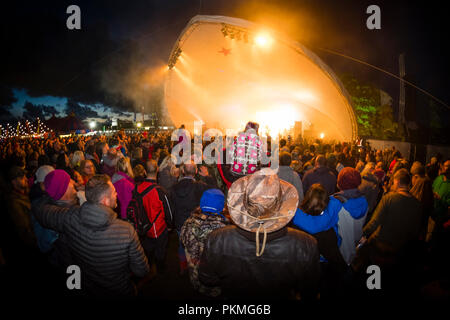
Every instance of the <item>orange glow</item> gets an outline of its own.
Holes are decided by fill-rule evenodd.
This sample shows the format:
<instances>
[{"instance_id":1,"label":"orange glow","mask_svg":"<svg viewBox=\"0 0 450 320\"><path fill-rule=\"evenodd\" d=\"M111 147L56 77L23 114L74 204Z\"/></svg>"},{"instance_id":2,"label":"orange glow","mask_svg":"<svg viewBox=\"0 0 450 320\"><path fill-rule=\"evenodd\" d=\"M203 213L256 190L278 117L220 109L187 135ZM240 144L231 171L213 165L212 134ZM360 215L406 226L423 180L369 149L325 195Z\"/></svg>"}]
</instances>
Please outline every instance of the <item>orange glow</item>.
<instances>
[{"instance_id":1,"label":"orange glow","mask_svg":"<svg viewBox=\"0 0 450 320\"><path fill-rule=\"evenodd\" d=\"M263 135L267 135L276 136L280 134L283 135L287 135L287 131L293 128L296 120L301 120L302 118L298 108L296 108L291 105L276 105L267 111L260 111L256 112L255 117L255 121L259 123L260 127L259 133Z\"/></svg>"},{"instance_id":2,"label":"orange glow","mask_svg":"<svg viewBox=\"0 0 450 320\"><path fill-rule=\"evenodd\" d=\"M255 36L255 44L261 47L268 47L272 44L273 40L271 36L266 33L262 32L264 33L259 33L259 34Z\"/></svg>"}]
</instances>

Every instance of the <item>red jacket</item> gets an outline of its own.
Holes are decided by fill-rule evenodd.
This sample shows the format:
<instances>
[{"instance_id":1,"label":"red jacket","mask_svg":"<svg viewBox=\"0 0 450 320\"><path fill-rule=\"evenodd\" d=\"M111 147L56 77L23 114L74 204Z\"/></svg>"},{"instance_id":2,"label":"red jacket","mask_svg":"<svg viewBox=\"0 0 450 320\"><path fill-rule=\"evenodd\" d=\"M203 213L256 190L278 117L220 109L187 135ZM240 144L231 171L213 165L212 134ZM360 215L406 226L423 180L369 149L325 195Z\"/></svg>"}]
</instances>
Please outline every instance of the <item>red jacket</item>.
<instances>
[{"instance_id":1,"label":"red jacket","mask_svg":"<svg viewBox=\"0 0 450 320\"><path fill-rule=\"evenodd\" d=\"M167 227L165 220L165 214L172 214L172 209L170 205L169 198L166 192L163 188L158 185L158 187L156 187L144 196L143 201L144 208L147 213L150 222L154 222L151 228L147 233L147 237L152 238L158 238L163 232ZM151 185L156 184L155 180L147 179L138 186L138 192L141 193ZM159 212L161 212L157 219L156 218Z\"/></svg>"}]
</instances>

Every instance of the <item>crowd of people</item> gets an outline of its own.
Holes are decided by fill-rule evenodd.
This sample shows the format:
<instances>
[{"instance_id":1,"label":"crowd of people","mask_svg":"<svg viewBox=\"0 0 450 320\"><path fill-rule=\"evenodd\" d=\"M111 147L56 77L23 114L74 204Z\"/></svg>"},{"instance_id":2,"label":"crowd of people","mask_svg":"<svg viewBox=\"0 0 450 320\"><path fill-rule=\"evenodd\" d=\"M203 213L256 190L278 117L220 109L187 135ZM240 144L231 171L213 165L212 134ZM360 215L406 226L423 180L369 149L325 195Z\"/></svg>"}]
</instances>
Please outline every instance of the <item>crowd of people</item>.
<instances>
[{"instance_id":1,"label":"crowd of people","mask_svg":"<svg viewBox=\"0 0 450 320\"><path fill-rule=\"evenodd\" d=\"M122 131L109 136L105 135L11 139L0 141L1 173L0 178L1 196L6 210L2 211L0 262L2 272L39 263L49 267L44 280L64 278L68 266L77 265L82 272L82 294L90 296L139 296L139 286L150 278L167 272L169 234L176 233L178 240L179 275L187 275L194 289L208 298L266 298L311 300L332 299L360 293L367 277L366 268L371 265L379 265L387 288L405 286L405 291L424 297L449 297L448 266L450 218L450 160L438 155L428 163L410 162L394 148L375 150L369 144L309 142L287 138L279 140L279 167L261 164L261 153L271 149L262 147L258 134L258 123L249 122L243 131L236 136L231 151L231 163L215 164L197 163L192 160L178 164L172 152L175 145L189 141L172 141L170 132L126 134Z\"/></svg>"}]
</instances>

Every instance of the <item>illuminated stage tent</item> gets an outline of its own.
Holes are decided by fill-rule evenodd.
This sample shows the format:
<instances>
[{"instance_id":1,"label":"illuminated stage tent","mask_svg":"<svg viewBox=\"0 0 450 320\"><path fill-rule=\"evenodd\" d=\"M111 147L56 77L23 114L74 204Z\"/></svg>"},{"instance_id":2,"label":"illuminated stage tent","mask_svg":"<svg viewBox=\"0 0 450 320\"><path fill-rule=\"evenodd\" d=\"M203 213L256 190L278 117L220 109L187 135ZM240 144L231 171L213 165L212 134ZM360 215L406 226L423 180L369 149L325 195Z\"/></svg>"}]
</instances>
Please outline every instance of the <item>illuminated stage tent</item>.
<instances>
[{"instance_id":1,"label":"illuminated stage tent","mask_svg":"<svg viewBox=\"0 0 450 320\"><path fill-rule=\"evenodd\" d=\"M273 135L284 132L300 122L303 131L331 139L346 141L354 140L357 135L356 121L349 97L336 75L332 71L320 58L300 44L272 31L245 20L221 16L194 16L177 39L170 56L165 86L165 103L170 117L176 126L185 125L187 129L192 129L194 121L202 121L207 128L228 129L242 129L247 121L255 121L260 123L260 133Z\"/></svg>"}]
</instances>

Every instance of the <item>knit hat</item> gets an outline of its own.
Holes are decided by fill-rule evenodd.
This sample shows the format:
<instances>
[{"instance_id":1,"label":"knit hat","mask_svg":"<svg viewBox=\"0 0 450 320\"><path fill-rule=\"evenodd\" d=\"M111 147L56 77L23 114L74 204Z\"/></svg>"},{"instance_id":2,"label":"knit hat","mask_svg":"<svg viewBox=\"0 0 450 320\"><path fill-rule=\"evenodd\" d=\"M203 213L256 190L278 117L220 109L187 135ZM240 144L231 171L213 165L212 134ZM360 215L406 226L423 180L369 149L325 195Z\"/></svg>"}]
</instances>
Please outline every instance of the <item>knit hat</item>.
<instances>
[{"instance_id":1,"label":"knit hat","mask_svg":"<svg viewBox=\"0 0 450 320\"><path fill-rule=\"evenodd\" d=\"M35 174L36 178L35 183L39 183L44 182L45 177L51 172L55 170L52 166L48 165L44 165L40 167L39 167L36 172Z\"/></svg>"},{"instance_id":2,"label":"knit hat","mask_svg":"<svg viewBox=\"0 0 450 320\"><path fill-rule=\"evenodd\" d=\"M339 172L337 180L337 184L339 189L342 190L356 189L361 183L361 176L359 171L353 168L349 167L345 167Z\"/></svg>"},{"instance_id":3,"label":"knit hat","mask_svg":"<svg viewBox=\"0 0 450 320\"><path fill-rule=\"evenodd\" d=\"M60 199L66 192L71 179L68 173L63 170L58 169L52 171L45 176L44 183L45 189L49 196L55 201Z\"/></svg>"},{"instance_id":4,"label":"knit hat","mask_svg":"<svg viewBox=\"0 0 450 320\"><path fill-rule=\"evenodd\" d=\"M201 198L200 203L200 208L203 212L220 213L224 210L225 197L222 191L218 189L209 189L204 192Z\"/></svg>"}]
</instances>

